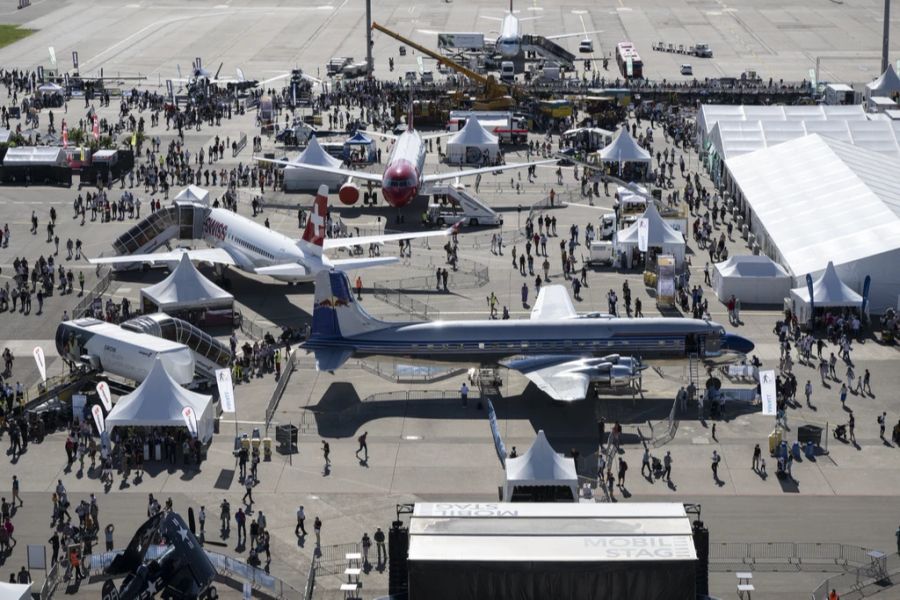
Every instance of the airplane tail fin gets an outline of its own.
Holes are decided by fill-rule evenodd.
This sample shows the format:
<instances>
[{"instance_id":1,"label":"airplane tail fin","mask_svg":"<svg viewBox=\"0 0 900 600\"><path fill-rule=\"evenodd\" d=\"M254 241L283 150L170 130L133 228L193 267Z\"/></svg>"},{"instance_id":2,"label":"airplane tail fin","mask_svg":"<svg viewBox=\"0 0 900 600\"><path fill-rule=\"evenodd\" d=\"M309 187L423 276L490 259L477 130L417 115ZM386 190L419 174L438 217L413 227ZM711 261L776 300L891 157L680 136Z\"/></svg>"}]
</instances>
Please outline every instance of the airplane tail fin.
<instances>
[{"instance_id":1,"label":"airplane tail fin","mask_svg":"<svg viewBox=\"0 0 900 600\"><path fill-rule=\"evenodd\" d=\"M323 270L316 274L313 316L309 341L341 339L381 328L384 324L367 313L358 303L352 291L349 279L344 272L336 270Z\"/></svg>"},{"instance_id":2,"label":"airplane tail fin","mask_svg":"<svg viewBox=\"0 0 900 600\"><path fill-rule=\"evenodd\" d=\"M301 239L304 249L321 256L326 231L328 188L325 184L319 186L312 211L308 217L303 235Z\"/></svg>"}]
</instances>

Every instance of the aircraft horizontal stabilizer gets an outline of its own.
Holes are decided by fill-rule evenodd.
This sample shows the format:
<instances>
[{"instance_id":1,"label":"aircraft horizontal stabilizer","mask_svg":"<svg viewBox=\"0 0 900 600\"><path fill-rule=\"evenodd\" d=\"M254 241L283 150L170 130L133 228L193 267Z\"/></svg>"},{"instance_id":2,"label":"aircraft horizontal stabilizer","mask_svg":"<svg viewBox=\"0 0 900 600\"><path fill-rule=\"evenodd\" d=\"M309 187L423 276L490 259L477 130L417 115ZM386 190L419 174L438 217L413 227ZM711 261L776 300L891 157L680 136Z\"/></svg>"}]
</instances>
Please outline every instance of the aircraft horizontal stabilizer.
<instances>
[{"instance_id":1,"label":"aircraft horizontal stabilizer","mask_svg":"<svg viewBox=\"0 0 900 600\"><path fill-rule=\"evenodd\" d=\"M344 364L349 359L352 354L352 350L348 349L315 349L316 366L318 371L325 371L332 372L336 370Z\"/></svg>"},{"instance_id":2,"label":"aircraft horizontal stabilizer","mask_svg":"<svg viewBox=\"0 0 900 600\"><path fill-rule=\"evenodd\" d=\"M399 262L399 257L381 257L377 258L341 259L327 259L327 264L334 268L341 270L349 270L395 264Z\"/></svg>"},{"instance_id":3,"label":"aircraft horizontal stabilizer","mask_svg":"<svg viewBox=\"0 0 900 600\"><path fill-rule=\"evenodd\" d=\"M309 270L302 265L296 262L286 263L253 269L255 273L260 275L264 275L277 278L281 277L300 278L309 275Z\"/></svg>"}]
</instances>

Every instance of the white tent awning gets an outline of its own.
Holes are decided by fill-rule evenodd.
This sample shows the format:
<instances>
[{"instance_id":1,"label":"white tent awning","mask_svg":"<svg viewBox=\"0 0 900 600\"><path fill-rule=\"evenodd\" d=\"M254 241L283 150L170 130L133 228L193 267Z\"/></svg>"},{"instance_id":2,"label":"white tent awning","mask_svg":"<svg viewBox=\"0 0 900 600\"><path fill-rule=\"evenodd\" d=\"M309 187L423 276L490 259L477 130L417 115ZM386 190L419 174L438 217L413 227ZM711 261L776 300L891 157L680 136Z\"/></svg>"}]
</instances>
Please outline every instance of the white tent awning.
<instances>
[{"instance_id":1,"label":"white tent awning","mask_svg":"<svg viewBox=\"0 0 900 600\"><path fill-rule=\"evenodd\" d=\"M154 285L141 289L140 294L142 299L149 300L160 311L196 308L229 307L233 305L234 297L210 281L199 272L192 263L186 252L178 265L167 278Z\"/></svg>"},{"instance_id":2,"label":"white tent awning","mask_svg":"<svg viewBox=\"0 0 900 600\"><path fill-rule=\"evenodd\" d=\"M712 278L713 286L720 301L725 302L733 295L743 304L781 304L789 294L793 279L785 269L764 255L732 255L725 262L715 263Z\"/></svg>"},{"instance_id":3,"label":"white tent awning","mask_svg":"<svg viewBox=\"0 0 900 600\"><path fill-rule=\"evenodd\" d=\"M503 499L511 499L515 486L525 486L570 487L573 499L578 499L578 480L574 460L557 453L552 448L542 430L537 433L535 441L524 455L506 459L506 487Z\"/></svg>"},{"instance_id":4,"label":"white tent awning","mask_svg":"<svg viewBox=\"0 0 900 600\"><path fill-rule=\"evenodd\" d=\"M209 190L190 184L175 197L175 201L187 201L207 205L209 204Z\"/></svg>"},{"instance_id":5,"label":"white tent awning","mask_svg":"<svg viewBox=\"0 0 900 600\"><path fill-rule=\"evenodd\" d=\"M604 148L599 151L600 157L603 162L627 163L631 162L648 163L652 160L648 151L640 147L627 130L623 128L612 142Z\"/></svg>"}]
</instances>

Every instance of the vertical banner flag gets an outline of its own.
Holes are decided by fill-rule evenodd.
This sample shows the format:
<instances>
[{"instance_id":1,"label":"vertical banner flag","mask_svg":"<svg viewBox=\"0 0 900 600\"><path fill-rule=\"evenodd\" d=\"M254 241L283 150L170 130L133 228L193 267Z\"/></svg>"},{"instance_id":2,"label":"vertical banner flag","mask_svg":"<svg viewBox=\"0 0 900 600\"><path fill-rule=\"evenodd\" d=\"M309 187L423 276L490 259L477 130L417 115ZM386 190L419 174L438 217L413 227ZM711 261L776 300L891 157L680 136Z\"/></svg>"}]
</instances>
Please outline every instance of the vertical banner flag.
<instances>
[{"instance_id":1,"label":"vertical banner flag","mask_svg":"<svg viewBox=\"0 0 900 600\"><path fill-rule=\"evenodd\" d=\"M48 49L50 60L51 65L55 68L57 65L57 59L54 47L50 46Z\"/></svg>"},{"instance_id":2,"label":"vertical banner flag","mask_svg":"<svg viewBox=\"0 0 900 600\"><path fill-rule=\"evenodd\" d=\"M100 134L99 125L99 121L98 117L95 112L93 116L92 134L94 140L99 140Z\"/></svg>"},{"instance_id":3,"label":"vertical banner flag","mask_svg":"<svg viewBox=\"0 0 900 600\"><path fill-rule=\"evenodd\" d=\"M216 369L216 379L222 411L228 413L235 413L235 405L233 385L230 371L228 368Z\"/></svg>"},{"instance_id":4,"label":"vertical banner flag","mask_svg":"<svg viewBox=\"0 0 900 600\"><path fill-rule=\"evenodd\" d=\"M871 281L871 276L867 275L864 280L862 298L863 298L861 308L861 320L863 315L865 315L868 307L869 300L869 296Z\"/></svg>"},{"instance_id":5,"label":"vertical banner flag","mask_svg":"<svg viewBox=\"0 0 900 600\"><path fill-rule=\"evenodd\" d=\"M175 95L173 81L169 78L166 82L167 94L171 99L172 103L175 104Z\"/></svg>"},{"instance_id":6,"label":"vertical banner flag","mask_svg":"<svg viewBox=\"0 0 900 600\"><path fill-rule=\"evenodd\" d=\"M487 402L489 422L497 454L502 466L505 468L505 462L507 455L506 449L501 437L495 410L489 398Z\"/></svg>"},{"instance_id":7,"label":"vertical banner flag","mask_svg":"<svg viewBox=\"0 0 900 600\"><path fill-rule=\"evenodd\" d=\"M111 397L111 393L109 387L107 383L102 381L96 385L96 390L101 401L108 414L112 410Z\"/></svg>"},{"instance_id":8,"label":"vertical banner flag","mask_svg":"<svg viewBox=\"0 0 900 600\"><path fill-rule=\"evenodd\" d=\"M72 55L73 69L77 71L79 66L78 59L78 52L76 51L72 51Z\"/></svg>"},{"instance_id":9,"label":"vertical banner flag","mask_svg":"<svg viewBox=\"0 0 900 600\"><path fill-rule=\"evenodd\" d=\"M638 249L642 252L647 252L649 239L649 220L646 218L640 218L638 221Z\"/></svg>"},{"instance_id":10,"label":"vertical banner flag","mask_svg":"<svg viewBox=\"0 0 900 600\"><path fill-rule=\"evenodd\" d=\"M64 148L68 148L68 128L65 120L63 120L62 123L62 132L63 144Z\"/></svg>"},{"instance_id":11,"label":"vertical banner flag","mask_svg":"<svg viewBox=\"0 0 900 600\"><path fill-rule=\"evenodd\" d=\"M93 405L91 410L93 418L99 434L105 433L105 420L102 407L98 404Z\"/></svg>"},{"instance_id":12,"label":"vertical banner flag","mask_svg":"<svg viewBox=\"0 0 900 600\"><path fill-rule=\"evenodd\" d=\"M37 80L41 82L45 81L44 80L44 67L39 65L37 68Z\"/></svg>"},{"instance_id":13,"label":"vertical banner flag","mask_svg":"<svg viewBox=\"0 0 900 600\"><path fill-rule=\"evenodd\" d=\"M182 411L182 415L188 430L192 437L197 438L198 436L197 422L195 413L191 407L185 407Z\"/></svg>"},{"instance_id":14,"label":"vertical banner flag","mask_svg":"<svg viewBox=\"0 0 900 600\"><path fill-rule=\"evenodd\" d=\"M777 407L777 399L775 379L775 370L767 370L765 371L759 371L760 388L761 392L762 410L762 415L776 415Z\"/></svg>"},{"instance_id":15,"label":"vertical banner flag","mask_svg":"<svg viewBox=\"0 0 900 600\"><path fill-rule=\"evenodd\" d=\"M40 346L36 346L33 350L33 355L40 373L42 381L46 382L47 378L46 373L46 365L44 352Z\"/></svg>"},{"instance_id":16,"label":"vertical banner flag","mask_svg":"<svg viewBox=\"0 0 900 600\"><path fill-rule=\"evenodd\" d=\"M806 276L806 282L809 295L810 299L810 324L814 321L815 306L814 293L813 282L811 274L808 273Z\"/></svg>"}]
</instances>

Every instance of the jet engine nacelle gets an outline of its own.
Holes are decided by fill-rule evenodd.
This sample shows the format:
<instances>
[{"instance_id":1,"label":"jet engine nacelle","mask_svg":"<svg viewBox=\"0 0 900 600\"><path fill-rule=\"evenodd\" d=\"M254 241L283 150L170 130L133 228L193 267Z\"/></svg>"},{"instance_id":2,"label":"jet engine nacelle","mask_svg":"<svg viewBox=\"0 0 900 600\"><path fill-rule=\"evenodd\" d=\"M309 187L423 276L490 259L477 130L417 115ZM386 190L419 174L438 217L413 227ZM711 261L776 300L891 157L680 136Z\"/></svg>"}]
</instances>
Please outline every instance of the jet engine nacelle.
<instances>
[{"instance_id":1,"label":"jet engine nacelle","mask_svg":"<svg viewBox=\"0 0 900 600\"><path fill-rule=\"evenodd\" d=\"M360 194L360 190L358 185L349 181L348 183L343 184L339 190L338 197L342 204L347 205L354 205L359 200Z\"/></svg>"},{"instance_id":2,"label":"jet engine nacelle","mask_svg":"<svg viewBox=\"0 0 900 600\"><path fill-rule=\"evenodd\" d=\"M619 365L615 365L611 367L609 374L609 385L616 387L629 385L631 382L639 378L639 371L635 371L631 366Z\"/></svg>"}]
</instances>

